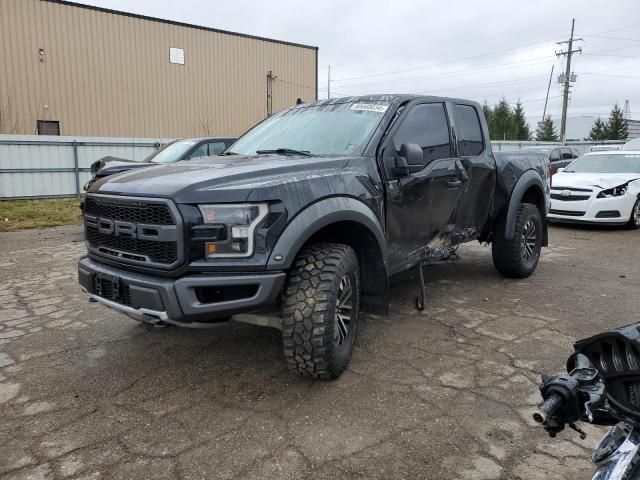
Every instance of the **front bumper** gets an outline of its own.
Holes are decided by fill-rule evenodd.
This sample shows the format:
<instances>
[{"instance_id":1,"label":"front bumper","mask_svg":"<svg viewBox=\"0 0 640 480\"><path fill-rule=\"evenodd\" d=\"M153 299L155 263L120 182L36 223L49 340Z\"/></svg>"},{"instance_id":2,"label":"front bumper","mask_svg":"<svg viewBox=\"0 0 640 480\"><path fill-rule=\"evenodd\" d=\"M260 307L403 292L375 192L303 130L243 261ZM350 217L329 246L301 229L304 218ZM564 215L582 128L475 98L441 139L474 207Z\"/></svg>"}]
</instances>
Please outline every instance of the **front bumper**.
<instances>
[{"instance_id":1,"label":"front bumper","mask_svg":"<svg viewBox=\"0 0 640 480\"><path fill-rule=\"evenodd\" d=\"M110 267L83 256L78 262L78 278L82 289L88 293L91 299L140 321L144 321L152 323L165 322L187 327L198 328L209 326L216 320L242 313L250 313L275 303L285 280L285 273L212 274L191 275L176 279L170 279L135 273Z\"/></svg>"},{"instance_id":2,"label":"front bumper","mask_svg":"<svg viewBox=\"0 0 640 480\"><path fill-rule=\"evenodd\" d=\"M575 201L566 201L555 199L551 199L551 209L547 217L554 221L574 223L623 224L627 223L631 217L633 208L638 196L628 194L617 197L600 198L596 198L597 192L590 193L588 199Z\"/></svg>"}]
</instances>

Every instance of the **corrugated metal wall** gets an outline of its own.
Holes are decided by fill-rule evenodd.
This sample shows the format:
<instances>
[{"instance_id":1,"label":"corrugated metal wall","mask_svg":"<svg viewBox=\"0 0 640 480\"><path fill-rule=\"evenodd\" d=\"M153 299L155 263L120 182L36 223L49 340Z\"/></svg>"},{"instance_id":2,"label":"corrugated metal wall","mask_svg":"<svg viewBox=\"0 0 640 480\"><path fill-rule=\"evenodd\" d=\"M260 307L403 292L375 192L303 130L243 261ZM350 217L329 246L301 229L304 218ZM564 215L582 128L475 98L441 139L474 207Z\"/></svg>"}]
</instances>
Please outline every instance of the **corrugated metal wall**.
<instances>
[{"instance_id":1,"label":"corrugated metal wall","mask_svg":"<svg viewBox=\"0 0 640 480\"><path fill-rule=\"evenodd\" d=\"M167 143L170 139L149 139L74 137L7 135L0 135L0 198L57 197L77 195L82 192L81 188L91 177L89 169L93 162L105 156L112 156L140 161L154 151L159 144Z\"/></svg>"},{"instance_id":2,"label":"corrugated metal wall","mask_svg":"<svg viewBox=\"0 0 640 480\"><path fill-rule=\"evenodd\" d=\"M266 77L269 69L278 77L273 86L273 112L294 105L297 98L307 101L316 99L317 49L154 20L126 14L118 14L52 0L0 0L0 109L5 108L4 133L35 134L36 120L59 120L62 135L137 137L177 137L210 135L237 136L266 116ZM184 48L185 65L169 63L169 47Z\"/></svg>"}]
</instances>

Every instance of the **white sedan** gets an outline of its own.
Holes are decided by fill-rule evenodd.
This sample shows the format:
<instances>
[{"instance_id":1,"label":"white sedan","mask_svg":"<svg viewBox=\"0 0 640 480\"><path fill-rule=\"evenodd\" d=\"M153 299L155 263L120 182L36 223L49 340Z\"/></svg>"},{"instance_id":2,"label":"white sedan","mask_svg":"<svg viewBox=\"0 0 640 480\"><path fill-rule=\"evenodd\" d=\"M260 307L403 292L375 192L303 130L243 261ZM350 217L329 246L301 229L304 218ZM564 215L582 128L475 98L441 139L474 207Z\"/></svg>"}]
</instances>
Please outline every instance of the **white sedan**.
<instances>
[{"instance_id":1,"label":"white sedan","mask_svg":"<svg viewBox=\"0 0 640 480\"><path fill-rule=\"evenodd\" d=\"M556 222L618 224L635 229L640 228L640 150L634 151L613 151L588 153L580 157L552 177L551 198L551 208L547 219Z\"/></svg>"}]
</instances>

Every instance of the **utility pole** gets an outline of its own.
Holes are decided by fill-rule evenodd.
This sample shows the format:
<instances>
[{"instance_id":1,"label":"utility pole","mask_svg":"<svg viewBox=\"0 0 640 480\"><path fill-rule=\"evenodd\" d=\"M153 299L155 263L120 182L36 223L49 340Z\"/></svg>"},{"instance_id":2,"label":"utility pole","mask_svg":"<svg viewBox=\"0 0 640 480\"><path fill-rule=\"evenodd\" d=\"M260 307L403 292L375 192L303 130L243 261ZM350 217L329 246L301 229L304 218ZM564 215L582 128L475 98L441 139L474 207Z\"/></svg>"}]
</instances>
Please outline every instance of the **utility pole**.
<instances>
[{"instance_id":1,"label":"utility pole","mask_svg":"<svg viewBox=\"0 0 640 480\"><path fill-rule=\"evenodd\" d=\"M568 43L568 47L566 51L555 52L558 57L567 55L567 57L565 74L560 76L560 83L564 83L563 99L563 103L560 138L563 143L566 141L566 121L569 95L570 83L571 81L575 81L575 75L571 75L571 64L572 54L577 52L582 53L582 49L580 48L573 50L573 41L582 41L582 38L576 39L573 38L574 34L575 19L572 19L571 35L568 41L558 42L556 43L560 45Z\"/></svg>"},{"instance_id":2,"label":"utility pole","mask_svg":"<svg viewBox=\"0 0 640 480\"><path fill-rule=\"evenodd\" d=\"M273 81L278 77L273 75L271 69L267 74L267 83L266 90L267 88L266 95L267 117L272 116L272 103Z\"/></svg>"},{"instance_id":3,"label":"utility pole","mask_svg":"<svg viewBox=\"0 0 640 480\"><path fill-rule=\"evenodd\" d=\"M547 106L552 78L553 77L554 65L552 65L552 67L549 79L547 92L543 111L542 121L546 120L545 119Z\"/></svg>"},{"instance_id":4,"label":"utility pole","mask_svg":"<svg viewBox=\"0 0 640 480\"><path fill-rule=\"evenodd\" d=\"M631 118L630 104L628 99L624 101L626 102L625 103L623 111L623 118L630 120Z\"/></svg>"},{"instance_id":5,"label":"utility pole","mask_svg":"<svg viewBox=\"0 0 640 480\"><path fill-rule=\"evenodd\" d=\"M331 92L330 94L331 88L331 68L329 64L328 67L328 81L327 94L327 98L330 99L331 97Z\"/></svg>"}]
</instances>

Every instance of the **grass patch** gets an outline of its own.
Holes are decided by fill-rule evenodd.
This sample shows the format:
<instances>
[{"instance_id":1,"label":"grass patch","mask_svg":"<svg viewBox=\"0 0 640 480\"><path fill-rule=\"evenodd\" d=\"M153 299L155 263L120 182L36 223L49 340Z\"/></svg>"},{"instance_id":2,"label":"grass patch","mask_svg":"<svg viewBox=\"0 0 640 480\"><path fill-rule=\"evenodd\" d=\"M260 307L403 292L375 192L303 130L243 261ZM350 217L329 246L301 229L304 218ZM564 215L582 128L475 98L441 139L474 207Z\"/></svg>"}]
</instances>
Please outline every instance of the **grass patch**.
<instances>
[{"instance_id":1,"label":"grass patch","mask_svg":"<svg viewBox=\"0 0 640 480\"><path fill-rule=\"evenodd\" d=\"M0 232L6 232L24 229L43 228L64 225L73 225L82 223L81 212L79 206L82 199L56 199L54 200L22 200L0 201Z\"/></svg>"}]
</instances>

